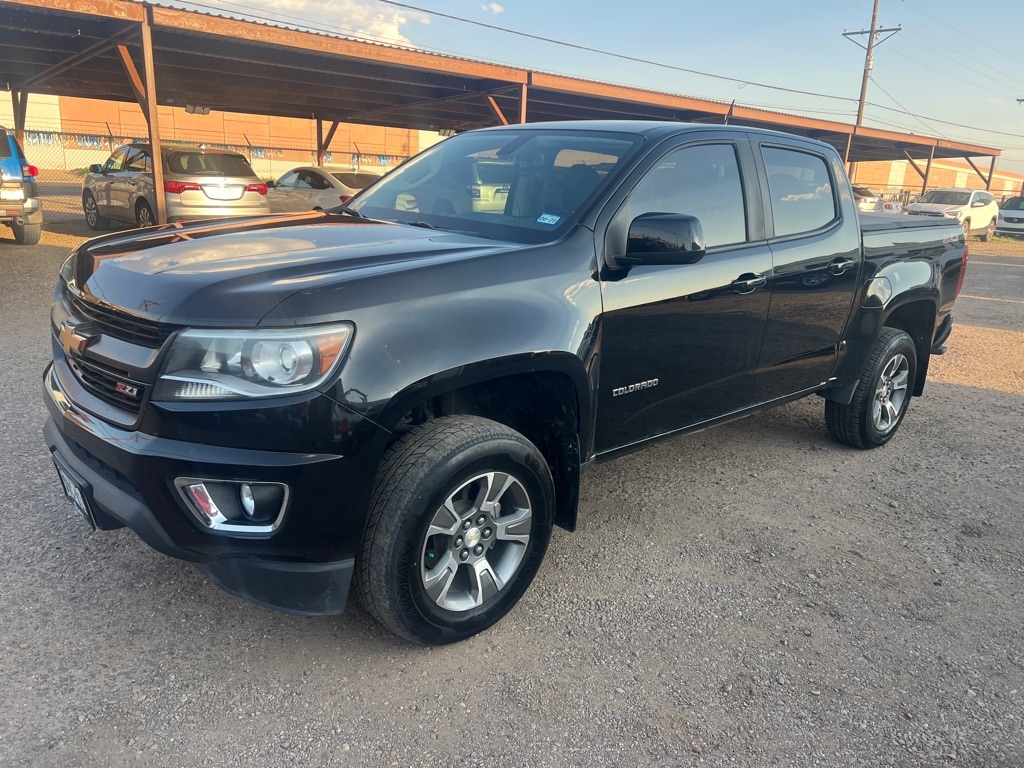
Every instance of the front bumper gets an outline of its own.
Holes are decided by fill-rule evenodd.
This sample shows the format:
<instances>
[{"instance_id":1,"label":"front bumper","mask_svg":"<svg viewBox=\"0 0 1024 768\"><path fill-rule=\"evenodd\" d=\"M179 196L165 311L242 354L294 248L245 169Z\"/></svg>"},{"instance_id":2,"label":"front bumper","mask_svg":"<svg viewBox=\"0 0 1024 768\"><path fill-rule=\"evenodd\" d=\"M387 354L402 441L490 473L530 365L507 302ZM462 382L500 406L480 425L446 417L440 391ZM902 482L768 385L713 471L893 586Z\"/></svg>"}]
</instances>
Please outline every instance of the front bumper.
<instances>
[{"instance_id":1,"label":"front bumper","mask_svg":"<svg viewBox=\"0 0 1024 768\"><path fill-rule=\"evenodd\" d=\"M345 609L356 556L361 543L373 471L347 450L328 453L258 450L209 444L210 430L205 430L205 439L186 440L165 438L117 427L81 409L64 391L51 365L44 374L45 401L51 414L43 430L46 443L58 463L79 477L97 528L107 530L127 526L156 551L192 563L218 587L257 604L292 613L319 615L340 613ZM285 483L293 490L281 528L269 537L243 538L203 530L188 511L174 485L174 479L183 476ZM340 440L341 447L353 449L353 439L367 449L387 433L352 414L349 421L355 434ZM173 425L174 414L162 414L160 423L188 438L187 425Z\"/></svg>"}]
</instances>

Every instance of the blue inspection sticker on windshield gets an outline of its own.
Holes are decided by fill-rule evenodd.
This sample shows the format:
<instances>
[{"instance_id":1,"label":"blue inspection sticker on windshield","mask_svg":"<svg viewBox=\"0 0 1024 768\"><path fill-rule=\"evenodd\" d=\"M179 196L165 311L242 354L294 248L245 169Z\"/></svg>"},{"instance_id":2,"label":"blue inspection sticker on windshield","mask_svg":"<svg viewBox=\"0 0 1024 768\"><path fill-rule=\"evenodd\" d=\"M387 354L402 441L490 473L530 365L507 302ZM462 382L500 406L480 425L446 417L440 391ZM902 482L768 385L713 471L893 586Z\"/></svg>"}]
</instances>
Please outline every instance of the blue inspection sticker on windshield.
<instances>
[{"instance_id":1,"label":"blue inspection sticker on windshield","mask_svg":"<svg viewBox=\"0 0 1024 768\"><path fill-rule=\"evenodd\" d=\"M562 216L548 213L543 213L537 218L536 223L547 225L556 225L561 220Z\"/></svg>"}]
</instances>

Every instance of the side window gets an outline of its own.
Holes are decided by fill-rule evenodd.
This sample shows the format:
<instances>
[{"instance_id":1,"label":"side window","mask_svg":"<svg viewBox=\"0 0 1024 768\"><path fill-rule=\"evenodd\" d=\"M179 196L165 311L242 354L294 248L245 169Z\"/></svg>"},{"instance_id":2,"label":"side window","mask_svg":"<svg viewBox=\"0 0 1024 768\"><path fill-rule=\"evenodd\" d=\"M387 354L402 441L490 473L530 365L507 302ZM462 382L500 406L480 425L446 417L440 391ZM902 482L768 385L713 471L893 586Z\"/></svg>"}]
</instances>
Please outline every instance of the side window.
<instances>
[{"instance_id":1,"label":"side window","mask_svg":"<svg viewBox=\"0 0 1024 768\"><path fill-rule=\"evenodd\" d=\"M799 151L767 147L762 147L762 155L767 171L775 236L783 236L814 231L826 225L835 219L838 211L832 182L825 159L819 156Z\"/></svg>"},{"instance_id":2,"label":"side window","mask_svg":"<svg viewBox=\"0 0 1024 768\"><path fill-rule=\"evenodd\" d=\"M135 149L130 151L127 157L124 169L126 171L140 173L152 173L152 162L150 157L145 151Z\"/></svg>"},{"instance_id":3,"label":"side window","mask_svg":"<svg viewBox=\"0 0 1024 768\"><path fill-rule=\"evenodd\" d=\"M276 185L278 187L283 187L294 188L297 182L298 176L294 171L289 171L281 176Z\"/></svg>"},{"instance_id":4,"label":"side window","mask_svg":"<svg viewBox=\"0 0 1024 768\"><path fill-rule=\"evenodd\" d=\"M110 156L104 165L104 170L111 172L118 172L122 171L128 151L128 147L121 147Z\"/></svg>"},{"instance_id":5,"label":"side window","mask_svg":"<svg viewBox=\"0 0 1024 768\"><path fill-rule=\"evenodd\" d=\"M987 205L990 203L994 202L994 198L991 194L984 192L979 193L979 198L983 203Z\"/></svg>"},{"instance_id":6,"label":"side window","mask_svg":"<svg viewBox=\"0 0 1024 768\"><path fill-rule=\"evenodd\" d=\"M633 191L629 203L632 218L645 213L677 213L695 216L702 223L707 247L745 242L747 238L746 214L738 160L734 146L730 144L706 144L682 148L671 152L647 174Z\"/></svg>"}]
</instances>

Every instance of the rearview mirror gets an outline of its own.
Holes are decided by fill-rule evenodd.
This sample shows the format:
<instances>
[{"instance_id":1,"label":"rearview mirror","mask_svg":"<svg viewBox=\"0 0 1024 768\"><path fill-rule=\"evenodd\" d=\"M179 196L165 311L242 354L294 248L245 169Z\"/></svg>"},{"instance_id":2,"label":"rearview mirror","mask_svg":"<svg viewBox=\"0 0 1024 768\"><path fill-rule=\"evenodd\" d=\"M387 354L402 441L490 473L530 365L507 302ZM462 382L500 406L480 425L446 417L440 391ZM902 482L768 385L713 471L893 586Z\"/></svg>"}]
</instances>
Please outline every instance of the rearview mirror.
<instances>
[{"instance_id":1,"label":"rearview mirror","mask_svg":"<svg viewBox=\"0 0 1024 768\"><path fill-rule=\"evenodd\" d=\"M103 171L103 166L99 164L91 164L88 169L90 173L95 174L101 174Z\"/></svg>"},{"instance_id":2,"label":"rearview mirror","mask_svg":"<svg viewBox=\"0 0 1024 768\"><path fill-rule=\"evenodd\" d=\"M648 213L635 218L629 228L626 253L614 259L616 266L690 264L699 261L705 254L704 236L701 222L695 217L683 214L659 213Z\"/></svg>"}]
</instances>

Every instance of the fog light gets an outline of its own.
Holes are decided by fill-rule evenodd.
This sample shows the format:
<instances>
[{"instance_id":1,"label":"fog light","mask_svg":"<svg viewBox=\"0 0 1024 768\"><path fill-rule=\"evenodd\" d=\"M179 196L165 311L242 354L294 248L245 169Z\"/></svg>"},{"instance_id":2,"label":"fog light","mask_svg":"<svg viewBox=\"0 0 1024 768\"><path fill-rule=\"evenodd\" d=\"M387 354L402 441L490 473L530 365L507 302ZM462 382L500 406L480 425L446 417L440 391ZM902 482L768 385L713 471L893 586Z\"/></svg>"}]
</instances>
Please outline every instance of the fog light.
<instances>
[{"instance_id":1,"label":"fog light","mask_svg":"<svg viewBox=\"0 0 1024 768\"><path fill-rule=\"evenodd\" d=\"M243 484L240 489L240 499L243 511L247 517L251 518L255 515L256 507L256 503L251 486L247 484Z\"/></svg>"}]
</instances>

